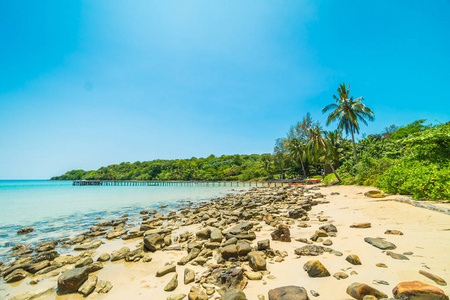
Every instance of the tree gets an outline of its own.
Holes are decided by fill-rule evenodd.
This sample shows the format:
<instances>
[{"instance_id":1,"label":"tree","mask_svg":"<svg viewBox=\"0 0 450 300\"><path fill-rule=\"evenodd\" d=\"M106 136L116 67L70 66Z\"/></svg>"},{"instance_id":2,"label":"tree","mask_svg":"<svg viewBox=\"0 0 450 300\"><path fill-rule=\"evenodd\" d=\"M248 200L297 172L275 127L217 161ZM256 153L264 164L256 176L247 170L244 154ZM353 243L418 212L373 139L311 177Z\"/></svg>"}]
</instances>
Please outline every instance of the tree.
<instances>
[{"instance_id":1,"label":"tree","mask_svg":"<svg viewBox=\"0 0 450 300\"><path fill-rule=\"evenodd\" d=\"M321 128L318 121L312 128L308 129L308 141L307 148L311 159L316 163L319 161L319 157L323 155L324 160L329 164L332 170L339 182L342 182L336 171L330 159L330 155L334 150L331 145L329 141L325 136L326 132Z\"/></svg>"},{"instance_id":2,"label":"tree","mask_svg":"<svg viewBox=\"0 0 450 300\"><path fill-rule=\"evenodd\" d=\"M366 119L373 122L374 114L371 109L365 106L362 102L364 101L363 96L355 99L349 95L350 92L349 87L351 86L346 87L344 82L338 87L338 96L332 95L336 102L328 105L321 110L324 113L330 110L334 110L329 115L327 121L327 125L334 121L338 121L338 130L345 130L347 135L351 131L354 153L356 163L358 163L358 159L356 149L356 145L354 137L354 132L359 133L359 129L360 127L358 121L360 121L367 125L368 125Z\"/></svg>"},{"instance_id":3,"label":"tree","mask_svg":"<svg viewBox=\"0 0 450 300\"><path fill-rule=\"evenodd\" d=\"M304 161L306 157L306 143L302 140L299 138L291 138L289 139L288 140L288 144L287 148L291 157L294 162L296 162L300 161L304 177L305 179L307 176L303 160Z\"/></svg>"}]
</instances>

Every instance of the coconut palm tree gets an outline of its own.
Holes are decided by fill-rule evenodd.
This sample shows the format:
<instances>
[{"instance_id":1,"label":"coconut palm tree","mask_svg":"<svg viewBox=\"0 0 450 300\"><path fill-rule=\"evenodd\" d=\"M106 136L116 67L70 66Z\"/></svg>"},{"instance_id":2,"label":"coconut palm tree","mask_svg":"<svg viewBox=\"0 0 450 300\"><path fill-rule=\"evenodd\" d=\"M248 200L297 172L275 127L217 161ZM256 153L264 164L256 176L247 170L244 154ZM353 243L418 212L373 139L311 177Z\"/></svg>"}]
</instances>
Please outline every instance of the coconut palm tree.
<instances>
[{"instance_id":1,"label":"coconut palm tree","mask_svg":"<svg viewBox=\"0 0 450 300\"><path fill-rule=\"evenodd\" d=\"M288 149L289 153L294 162L296 162L300 161L304 177L306 179L307 175L304 164L304 161L306 157L306 145L304 141L299 138L289 138Z\"/></svg>"},{"instance_id":2,"label":"coconut palm tree","mask_svg":"<svg viewBox=\"0 0 450 300\"><path fill-rule=\"evenodd\" d=\"M343 82L338 89L338 95L332 95L336 102L328 105L321 110L324 113L330 110L334 110L329 115L327 121L327 125L334 121L338 120L338 130L345 130L347 135L351 131L354 152L356 163L358 162L354 133L359 133L359 120L368 126L366 119L373 122L374 114L371 109L365 106L362 102L364 101L363 96L355 99L349 95L349 85L347 88Z\"/></svg>"},{"instance_id":3,"label":"coconut palm tree","mask_svg":"<svg viewBox=\"0 0 450 300\"><path fill-rule=\"evenodd\" d=\"M338 181L341 182L341 180L336 171L330 158L334 150L330 143L330 141L325 137L326 133L321 127L318 122L311 127L312 128L307 129L308 135L308 142L307 147L310 158L313 162L317 163L321 155L325 161L330 166Z\"/></svg>"}]
</instances>

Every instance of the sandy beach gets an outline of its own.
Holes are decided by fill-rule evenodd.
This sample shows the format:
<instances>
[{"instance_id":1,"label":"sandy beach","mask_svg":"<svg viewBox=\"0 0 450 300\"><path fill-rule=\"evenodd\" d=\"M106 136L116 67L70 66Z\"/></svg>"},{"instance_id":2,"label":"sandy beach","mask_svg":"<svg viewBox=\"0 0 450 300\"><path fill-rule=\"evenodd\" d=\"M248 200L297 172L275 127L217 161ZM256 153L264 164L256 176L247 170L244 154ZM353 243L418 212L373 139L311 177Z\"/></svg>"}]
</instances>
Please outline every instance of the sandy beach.
<instances>
[{"instance_id":1,"label":"sandy beach","mask_svg":"<svg viewBox=\"0 0 450 300\"><path fill-rule=\"evenodd\" d=\"M224 225L225 229L244 221L254 222L253 230L256 234L256 239L250 242L252 247L256 247L258 241L270 239L270 249L279 254L274 257L263 255L266 261L267 270L259 272L263 275L261 280L249 280L243 291L248 299L268 299L269 290L284 286L293 285L305 288L310 299L333 299L337 300L354 299L346 293L347 286L355 282L364 283L392 297L392 290L400 282L417 280L440 288L449 296L450 287L437 285L434 281L420 274L420 270L426 271L440 277L448 282L450 278L450 216L445 214L394 201L394 195L378 199L366 197L364 193L375 188L356 186L339 186L323 187L308 191L305 195L323 194L315 199L321 203L312 206L308 213L309 221L281 218L277 224L284 222L289 225L291 242L274 241L270 235L276 228L261 220L240 220L236 223ZM174 272L161 277L155 277L156 272L168 263L177 264L181 258L187 255L187 250L157 251L149 254L152 258L150 262L126 262L122 259L114 262L105 262L102 269L89 274L112 284L112 288L107 294L92 292L86 299L165 299L172 295L181 294L188 295L192 286L204 283L211 284L207 278L201 276L208 268L215 269L221 266L233 266L233 260L218 264L219 252L215 249L212 256L203 266L190 263L175 266L178 277L178 286L174 291L166 292L163 287L172 279ZM60 272L74 268L74 264L67 264L51 275L29 276L20 281L8 284L2 283L0 291L9 298L22 293L56 287ZM112 252L126 246L133 250L142 245L142 237L134 239L126 240L119 239L109 240L93 251L92 256L94 263L100 254ZM324 252L318 256L300 256L295 254L295 250L307 244L296 240L304 238L314 245L323 246L323 241L331 240L332 244L327 246L337 252ZM363 240L367 237L381 237L396 245L395 253L404 254L409 260L399 260L386 255L386 251L376 248ZM303 267L309 260L319 260L332 276L325 277L310 277ZM327 224L332 224L338 229L334 237L324 237L314 242L309 240L319 228ZM204 222L181 227L172 231L172 240L182 232L187 230L194 233L206 227ZM38 299L85 299L79 292L62 295L52 292ZM193 270L199 283L183 284L183 275L186 268ZM353 265L346 260L347 255L357 254L362 265ZM353 228L349 226L360 223L371 223L370 228ZM252 271L248 262L244 259L238 264L247 271ZM333 275L338 272L347 274L348 278L338 280ZM210 299L220 299L217 285ZM386 230L399 230L403 235L385 234ZM281 203L277 206L289 210L289 205ZM40 279L36 285L30 285L30 280ZM317 292L319 296L313 296L311 290ZM377 267L381 263L388 267ZM278 214L283 215L281 208ZM191 239L195 241L195 233ZM336 253L343 253L339 257Z\"/></svg>"}]
</instances>

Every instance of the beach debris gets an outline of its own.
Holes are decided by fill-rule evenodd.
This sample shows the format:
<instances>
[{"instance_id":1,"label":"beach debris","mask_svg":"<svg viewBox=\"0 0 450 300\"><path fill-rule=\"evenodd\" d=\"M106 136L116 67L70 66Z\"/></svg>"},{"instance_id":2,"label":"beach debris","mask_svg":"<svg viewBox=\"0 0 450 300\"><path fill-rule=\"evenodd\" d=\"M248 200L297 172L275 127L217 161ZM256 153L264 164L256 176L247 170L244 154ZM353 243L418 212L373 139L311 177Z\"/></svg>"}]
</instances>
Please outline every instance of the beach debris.
<instances>
[{"instance_id":1,"label":"beach debris","mask_svg":"<svg viewBox=\"0 0 450 300\"><path fill-rule=\"evenodd\" d=\"M395 298L402 299L420 299L441 300L448 300L449 298L442 290L437 287L430 285L424 283L419 281L410 281L408 282L402 282L397 285L392 291Z\"/></svg>"},{"instance_id":2,"label":"beach debris","mask_svg":"<svg viewBox=\"0 0 450 300\"><path fill-rule=\"evenodd\" d=\"M403 232L402 232L398 230L387 230L386 229L385 234L398 235L403 235Z\"/></svg>"},{"instance_id":3,"label":"beach debris","mask_svg":"<svg viewBox=\"0 0 450 300\"><path fill-rule=\"evenodd\" d=\"M391 252L393 251L386 251L386 255L387 255L393 258L393 259L400 260L408 260L410 259L406 256L402 254Z\"/></svg>"},{"instance_id":4,"label":"beach debris","mask_svg":"<svg viewBox=\"0 0 450 300\"><path fill-rule=\"evenodd\" d=\"M363 223L360 223L351 225L350 228L369 228L371 227L371 223L367 222Z\"/></svg>"},{"instance_id":5,"label":"beach debris","mask_svg":"<svg viewBox=\"0 0 450 300\"><path fill-rule=\"evenodd\" d=\"M428 278L432 280L437 284L442 286L446 286L447 285L446 281L442 278L438 276L428 272L421 270L419 270L419 273Z\"/></svg>"}]
</instances>

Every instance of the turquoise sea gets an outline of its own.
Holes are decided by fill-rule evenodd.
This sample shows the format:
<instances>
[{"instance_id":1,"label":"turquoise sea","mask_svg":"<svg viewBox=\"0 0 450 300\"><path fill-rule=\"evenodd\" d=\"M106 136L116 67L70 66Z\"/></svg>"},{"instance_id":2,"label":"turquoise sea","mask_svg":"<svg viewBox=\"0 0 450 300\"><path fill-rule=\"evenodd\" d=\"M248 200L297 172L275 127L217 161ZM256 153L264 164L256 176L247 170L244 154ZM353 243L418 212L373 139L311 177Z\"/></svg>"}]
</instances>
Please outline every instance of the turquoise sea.
<instances>
[{"instance_id":1,"label":"turquoise sea","mask_svg":"<svg viewBox=\"0 0 450 300\"><path fill-rule=\"evenodd\" d=\"M73 186L71 181L21 180L0 180L0 261L9 261L13 258L9 255L12 245L19 243L35 244L49 240L69 237L69 238L88 230L92 225L102 221L118 219L124 214L129 213L129 223L135 222L137 227L140 218L139 211L144 209L148 210L155 209L162 205L169 206L160 212L167 212L174 209L182 200L196 202L222 196L233 191L233 187L229 186L101 186ZM34 232L23 235L17 235L17 229L30 226L34 228Z\"/></svg>"}]
</instances>

